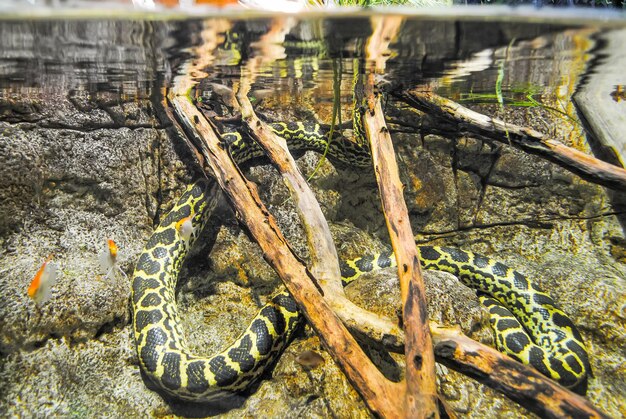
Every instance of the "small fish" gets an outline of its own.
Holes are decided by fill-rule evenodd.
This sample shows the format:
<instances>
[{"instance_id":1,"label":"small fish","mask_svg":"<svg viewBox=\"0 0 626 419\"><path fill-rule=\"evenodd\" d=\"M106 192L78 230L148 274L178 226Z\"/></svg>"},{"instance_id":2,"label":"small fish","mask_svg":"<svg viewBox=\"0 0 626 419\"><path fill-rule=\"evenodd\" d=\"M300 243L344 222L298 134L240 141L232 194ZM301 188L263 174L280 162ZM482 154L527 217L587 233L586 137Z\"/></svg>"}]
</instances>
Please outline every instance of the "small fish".
<instances>
[{"instance_id":1,"label":"small fish","mask_svg":"<svg viewBox=\"0 0 626 419\"><path fill-rule=\"evenodd\" d=\"M310 350L306 350L299 354L296 358L296 362L300 364L304 368L308 370L313 369L321 365L325 362L324 358L316 352Z\"/></svg>"},{"instance_id":2,"label":"small fish","mask_svg":"<svg viewBox=\"0 0 626 419\"><path fill-rule=\"evenodd\" d=\"M112 239L108 239L105 249L98 255L98 257L102 274L108 278L116 269L120 271L125 278L127 277L126 273L118 266L117 262L118 250L118 246Z\"/></svg>"},{"instance_id":3,"label":"small fish","mask_svg":"<svg viewBox=\"0 0 626 419\"><path fill-rule=\"evenodd\" d=\"M180 220L176 224L176 229L180 235L183 240L188 241L191 237L194 231L194 228L192 222L192 216L188 216Z\"/></svg>"},{"instance_id":4,"label":"small fish","mask_svg":"<svg viewBox=\"0 0 626 419\"><path fill-rule=\"evenodd\" d=\"M51 288L56 281L57 277L58 267L56 263L52 262L52 255L50 255L43 263L33 278L27 291L29 296L38 304L44 303L50 299L51 295Z\"/></svg>"}]
</instances>

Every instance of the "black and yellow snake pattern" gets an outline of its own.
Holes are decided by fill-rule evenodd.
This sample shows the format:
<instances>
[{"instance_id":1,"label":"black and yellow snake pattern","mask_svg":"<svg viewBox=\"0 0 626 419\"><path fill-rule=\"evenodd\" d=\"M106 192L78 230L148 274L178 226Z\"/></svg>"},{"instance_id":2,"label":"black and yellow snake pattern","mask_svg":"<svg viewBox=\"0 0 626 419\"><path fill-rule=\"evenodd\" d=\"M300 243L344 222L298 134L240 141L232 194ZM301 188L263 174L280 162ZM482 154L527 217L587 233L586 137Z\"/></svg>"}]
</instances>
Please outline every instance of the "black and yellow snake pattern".
<instances>
[{"instance_id":1,"label":"black and yellow snake pattern","mask_svg":"<svg viewBox=\"0 0 626 419\"><path fill-rule=\"evenodd\" d=\"M275 361L289 342L301 319L294 301L285 291L277 294L261 309L245 331L229 346L213 356L196 356L188 350L181 328L175 296L178 274L186 255L209 218L215 205L215 185L202 180L188 187L170 212L165 216L148 241L136 265L132 286L133 329L141 370L165 395L178 399L198 401L212 401L228 393L242 390L260 377L269 365ZM446 271L456 275L464 284L477 290L483 303L489 309L498 349L522 362L533 366L544 374L577 391L584 392L590 367L584 343L573 323L545 292L541 291L521 274L502 264L480 255L449 247L419 246L419 252L423 268ZM326 134L319 125L296 122L288 124L271 124L276 133L286 138L290 146L321 151L328 145ZM391 251L372 256L365 256L341 265L343 280L346 285L363 273L395 265L395 260ZM356 144L331 142L329 151L338 159L343 159L350 164L370 165L368 152ZM261 155L260 150L245 141L240 134L233 132L222 136L239 162ZM181 229L182 221L187 221L186 232Z\"/></svg>"}]
</instances>

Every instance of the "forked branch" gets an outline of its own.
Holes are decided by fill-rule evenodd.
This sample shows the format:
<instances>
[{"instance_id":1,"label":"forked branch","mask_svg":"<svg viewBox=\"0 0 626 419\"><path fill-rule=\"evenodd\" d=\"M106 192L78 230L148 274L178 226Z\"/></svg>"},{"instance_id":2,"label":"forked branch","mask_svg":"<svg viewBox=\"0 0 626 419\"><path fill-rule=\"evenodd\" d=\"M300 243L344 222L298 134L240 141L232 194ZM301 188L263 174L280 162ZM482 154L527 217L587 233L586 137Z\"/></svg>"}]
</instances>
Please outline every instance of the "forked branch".
<instances>
[{"instance_id":1,"label":"forked branch","mask_svg":"<svg viewBox=\"0 0 626 419\"><path fill-rule=\"evenodd\" d=\"M188 125L187 129L193 129L206 145L202 152L220 185L232 204L239 219L248 229L261 248L265 258L278 274L325 346L372 411L383 417L403 417L400 405L396 402L398 385L390 382L374 367L345 327L335 315L315 285L315 279L304 265L292 251L279 229L274 219L262 202L254 185L246 180L231 159L211 125L187 98L179 96L172 99L176 109L183 112L189 121L195 121L195 125Z\"/></svg>"},{"instance_id":2,"label":"forked branch","mask_svg":"<svg viewBox=\"0 0 626 419\"><path fill-rule=\"evenodd\" d=\"M292 251L273 218L258 196L255 185L245 179L231 158L230 153L226 150L213 126L195 106L187 93L173 88L170 100L180 121L195 138L194 143L232 204L239 219L244 224L261 248L265 258L278 274L323 343L372 411L383 417L404 417L403 404L398 401L398 384L388 381L371 362L322 296L314 278L306 267ZM270 150L295 195L296 202L305 202L308 188L299 174L288 152L274 141L273 134L255 115L246 96L247 88L245 79L242 93L237 98L242 108L242 115L253 135ZM316 257L333 256L334 246L332 250L315 251ZM328 228L323 222L314 221L315 225ZM190 84L188 80L182 84L186 86ZM306 220L305 225L310 225L311 221ZM331 268L330 277L335 274Z\"/></svg>"}]
</instances>

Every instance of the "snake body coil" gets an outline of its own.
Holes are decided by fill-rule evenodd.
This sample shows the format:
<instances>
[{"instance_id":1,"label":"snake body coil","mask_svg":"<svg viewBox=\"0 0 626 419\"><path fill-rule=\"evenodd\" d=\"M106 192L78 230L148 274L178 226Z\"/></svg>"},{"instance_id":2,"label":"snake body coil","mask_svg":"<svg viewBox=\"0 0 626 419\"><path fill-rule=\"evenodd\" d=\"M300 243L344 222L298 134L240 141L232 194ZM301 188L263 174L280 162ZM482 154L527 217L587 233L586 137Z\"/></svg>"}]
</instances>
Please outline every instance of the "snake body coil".
<instances>
[{"instance_id":1,"label":"snake body coil","mask_svg":"<svg viewBox=\"0 0 626 419\"><path fill-rule=\"evenodd\" d=\"M139 360L143 373L166 394L174 398L197 401L212 401L228 392L240 391L259 378L267 367L274 362L288 343L301 319L294 301L285 291L276 295L261 309L245 331L229 346L220 353L207 357L192 355L188 349L181 329L175 296L176 283L183 260L212 213L216 186L202 180L190 186L152 234L139 258L133 277L132 290L133 326ZM533 366L544 374L577 391L584 392L590 367L583 341L570 319L556 305L549 295L541 291L521 274L502 264L480 255L448 247L422 246L418 248L423 268L446 271L456 275L465 284L479 291L481 300L489 309L498 349L525 363ZM327 145L326 135L317 124L289 123L270 124L276 133L286 138L291 146L322 151ZM365 272L394 265L395 260L391 251L342 263L342 276L346 284ZM368 151L352 143L343 147L332 141L329 150L337 158L356 165L370 165ZM236 159L242 161L258 156L260 152L234 132L223 135ZM190 220L192 234L183 234L179 226L183 220Z\"/></svg>"}]
</instances>

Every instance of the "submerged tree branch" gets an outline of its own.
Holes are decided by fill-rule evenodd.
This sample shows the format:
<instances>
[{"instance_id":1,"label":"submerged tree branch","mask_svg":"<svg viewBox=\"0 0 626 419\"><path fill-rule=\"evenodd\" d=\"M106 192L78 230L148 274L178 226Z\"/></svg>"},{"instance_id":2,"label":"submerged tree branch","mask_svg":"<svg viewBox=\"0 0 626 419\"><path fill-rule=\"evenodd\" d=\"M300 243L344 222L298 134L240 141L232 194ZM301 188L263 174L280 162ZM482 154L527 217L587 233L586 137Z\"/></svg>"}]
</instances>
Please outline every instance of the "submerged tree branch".
<instances>
[{"instance_id":1,"label":"submerged tree branch","mask_svg":"<svg viewBox=\"0 0 626 419\"><path fill-rule=\"evenodd\" d=\"M277 18L269 31L258 44L264 48L262 53L248 60L235 93L236 105L241 116L247 134L262 147L267 155L281 175L295 202L306 236L311 258L310 270L313 275L321 284L334 283L341 289L341 275L337 253L330 232L328 224L314 195L297 167L295 162L288 149L285 139L276 135L266 123L258 118L248 97L253 82L263 63L267 61L272 61L285 55L282 45L285 35L291 27L290 23ZM272 46L271 50L267 52L267 45Z\"/></svg>"},{"instance_id":2,"label":"submerged tree branch","mask_svg":"<svg viewBox=\"0 0 626 419\"><path fill-rule=\"evenodd\" d=\"M536 370L520 363L492 348L474 341L461 333L458 329L438 327L431 325L435 353L437 361L446 365L453 369L471 377L484 384L502 393L512 400L541 417L555 418L607 418L607 416L595 408L587 399L564 388L541 374Z\"/></svg>"},{"instance_id":3,"label":"submerged tree branch","mask_svg":"<svg viewBox=\"0 0 626 419\"><path fill-rule=\"evenodd\" d=\"M195 106L186 91L180 95L180 90L174 89L170 100L180 121L195 138L194 143L211 169L216 179L231 202L240 221L246 226L261 248L267 261L279 275L305 316L337 363L374 413L384 417L403 417L403 404L398 402L399 384L389 382L371 362L325 300L316 284L316 280L291 249L279 229L274 219L261 201L254 184L247 181L232 160L230 154L224 147L213 126ZM312 194L299 174L284 144L274 143L273 133L257 118L246 96L248 87L244 78L244 86L237 98L242 107L242 115L250 130L271 152L295 195L296 202L310 203ZM340 277L334 247L331 241L330 246L322 243L315 252L318 262L329 255L335 258L336 269L331 268L328 272L320 271L323 275ZM317 220L312 222L317 227L328 229L324 221ZM183 75L181 85L189 85L188 76ZM311 220L304 223L310 228ZM317 237L311 241L318 245Z\"/></svg>"},{"instance_id":4,"label":"submerged tree branch","mask_svg":"<svg viewBox=\"0 0 626 419\"><path fill-rule=\"evenodd\" d=\"M374 102L374 107L365 111L364 122L369 141L384 214L397 262L403 308L403 315L406 338L405 344L406 366L406 400L408 417L438 417L435 363L429 329L425 288L422 277L419 260L403 195L403 187L400 179L391 138L385 124L379 97Z\"/></svg>"},{"instance_id":5,"label":"submerged tree branch","mask_svg":"<svg viewBox=\"0 0 626 419\"><path fill-rule=\"evenodd\" d=\"M617 190L626 191L626 170L622 168L603 161L549 138L544 134L529 128L507 123L497 118L492 118L469 109L455 102L437 95L429 91L422 91L416 89L401 91L396 95L408 104L425 113L434 120L430 127L436 132L446 135L457 135L461 133L467 133L479 137L506 143L514 146L554 162L587 180Z\"/></svg>"},{"instance_id":6,"label":"submerged tree branch","mask_svg":"<svg viewBox=\"0 0 626 419\"><path fill-rule=\"evenodd\" d=\"M404 401L407 417L416 418L435 418L439 416L434 356L429 328L425 289L416 247L404 197L394 150L390 135L386 125L380 99L374 92L374 74L383 74L385 69L389 44L398 33L403 22L402 17L384 19L373 18L373 32L366 45L367 68L365 89L367 108L363 119L365 131L368 138L382 206L398 268L405 332L406 382Z\"/></svg>"},{"instance_id":7,"label":"submerged tree branch","mask_svg":"<svg viewBox=\"0 0 626 419\"><path fill-rule=\"evenodd\" d=\"M314 195L301 175L282 138L275 135L267 125L257 117L247 97L243 94L245 90L243 85L237 96L241 105L242 115L250 134L264 149L283 177L291 192L298 209L308 241L312 259L311 272L318 282L333 310L350 330L355 330L360 336L364 336L375 342L385 342L386 346L398 352L402 347L401 331L399 327L388 320L356 305L346 298L342 284L337 255L328 226ZM379 331L384 330L384 334Z\"/></svg>"}]
</instances>

